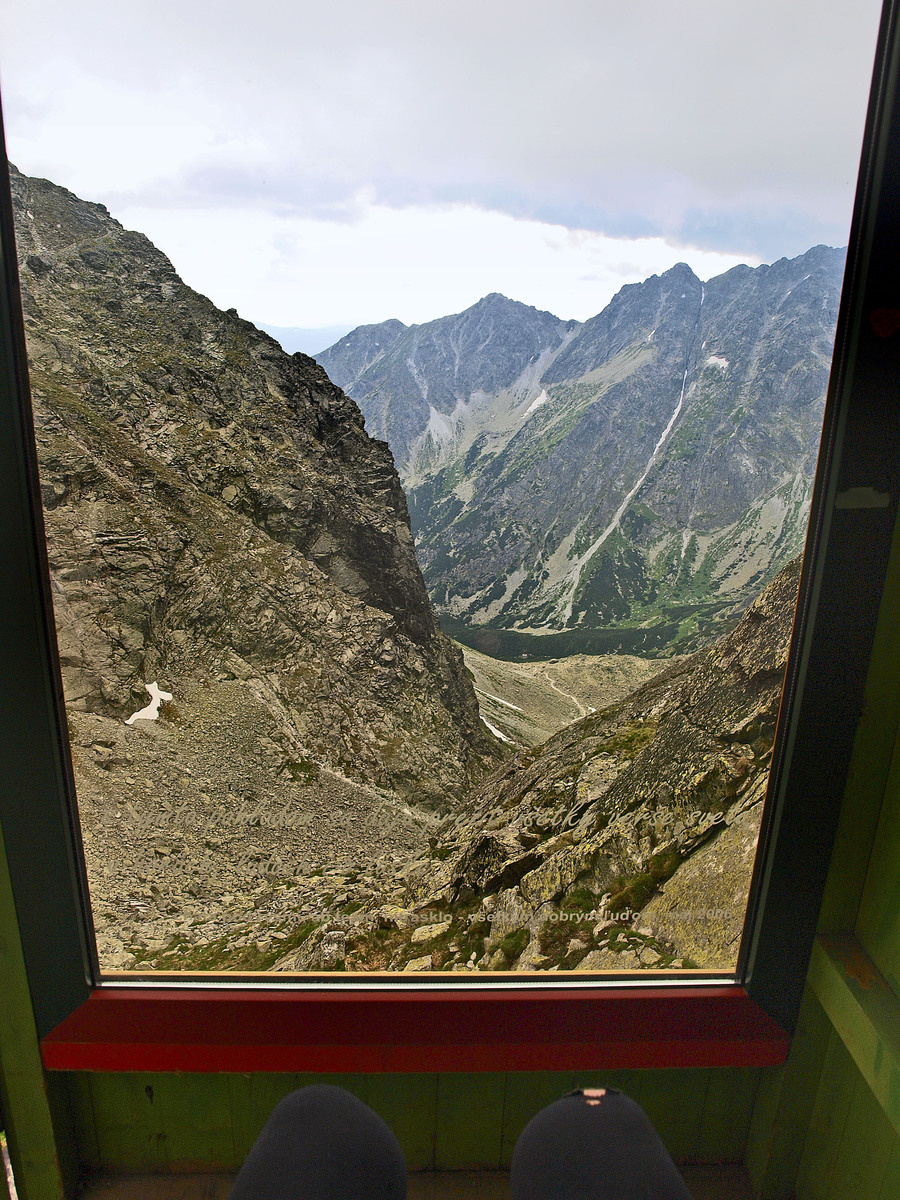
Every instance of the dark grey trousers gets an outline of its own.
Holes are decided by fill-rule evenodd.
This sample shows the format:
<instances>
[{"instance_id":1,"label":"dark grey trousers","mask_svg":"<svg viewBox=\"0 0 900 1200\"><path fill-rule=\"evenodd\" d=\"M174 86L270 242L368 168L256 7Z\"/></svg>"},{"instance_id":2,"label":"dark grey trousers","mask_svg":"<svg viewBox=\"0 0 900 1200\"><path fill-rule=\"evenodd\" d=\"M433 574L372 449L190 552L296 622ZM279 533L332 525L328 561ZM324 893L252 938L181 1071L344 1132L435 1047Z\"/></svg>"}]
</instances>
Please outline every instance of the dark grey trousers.
<instances>
[{"instance_id":1,"label":"dark grey trousers","mask_svg":"<svg viewBox=\"0 0 900 1200\"><path fill-rule=\"evenodd\" d=\"M277 1105L235 1180L230 1200L406 1200L406 1167L400 1146L388 1125L360 1100L337 1086L315 1085L292 1093ZM511 1169L511 1200L691 1200L690 1193L641 1106L619 1091L600 1089L569 1094L545 1108L525 1127L515 1147Z\"/></svg>"}]
</instances>

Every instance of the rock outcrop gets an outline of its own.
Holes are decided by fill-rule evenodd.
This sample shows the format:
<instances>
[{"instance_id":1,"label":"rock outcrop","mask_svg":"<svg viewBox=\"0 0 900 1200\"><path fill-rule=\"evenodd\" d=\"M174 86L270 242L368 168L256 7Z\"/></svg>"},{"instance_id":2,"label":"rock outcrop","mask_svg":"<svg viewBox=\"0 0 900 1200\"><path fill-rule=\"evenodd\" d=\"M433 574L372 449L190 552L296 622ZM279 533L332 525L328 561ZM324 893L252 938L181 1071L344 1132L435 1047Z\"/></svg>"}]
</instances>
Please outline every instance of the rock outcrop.
<instances>
[{"instance_id":1,"label":"rock outcrop","mask_svg":"<svg viewBox=\"0 0 900 1200\"><path fill-rule=\"evenodd\" d=\"M427 950L432 968L447 970L622 970L676 967L729 970L736 961L768 773L799 576L799 559L783 570L728 635L709 648L671 666L622 700L565 728L539 748L518 754L479 785L460 810L433 831L430 854L410 866L403 893L390 909L378 895L353 920L345 945L346 966L373 964L417 971Z\"/></svg>"}]
</instances>

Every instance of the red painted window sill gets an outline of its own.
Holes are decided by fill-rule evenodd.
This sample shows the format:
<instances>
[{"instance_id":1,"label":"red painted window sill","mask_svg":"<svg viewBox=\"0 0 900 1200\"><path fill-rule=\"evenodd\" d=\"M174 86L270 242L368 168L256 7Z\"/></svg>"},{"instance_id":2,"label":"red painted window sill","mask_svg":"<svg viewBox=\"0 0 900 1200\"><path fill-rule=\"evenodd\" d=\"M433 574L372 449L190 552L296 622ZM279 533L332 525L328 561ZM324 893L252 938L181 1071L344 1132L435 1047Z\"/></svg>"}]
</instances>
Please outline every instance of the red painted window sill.
<instances>
[{"instance_id":1,"label":"red painted window sill","mask_svg":"<svg viewBox=\"0 0 900 1200\"><path fill-rule=\"evenodd\" d=\"M786 1058L789 1036L736 985L585 988L568 990L520 989L264 990L213 988L118 987L107 983L42 1040L43 1063L49 1070L235 1072L377 1072L498 1071L776 1065Z\"/></svg>"}]
</instances>

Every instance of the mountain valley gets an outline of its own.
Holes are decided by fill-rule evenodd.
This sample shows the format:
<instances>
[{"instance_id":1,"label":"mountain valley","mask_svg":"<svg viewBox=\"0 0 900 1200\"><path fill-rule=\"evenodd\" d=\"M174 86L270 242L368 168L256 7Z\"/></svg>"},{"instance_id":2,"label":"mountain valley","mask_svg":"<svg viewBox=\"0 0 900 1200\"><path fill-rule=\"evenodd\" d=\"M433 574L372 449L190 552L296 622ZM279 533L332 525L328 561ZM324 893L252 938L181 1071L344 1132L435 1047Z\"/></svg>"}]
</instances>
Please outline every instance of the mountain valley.
<instances>
[{"instance_id":1,"label":"mountain valley","mask_svg":"<svg viewBox=\"0 0 900 1200\"><path fill-rule=\"evenodd\" d=\"M799 560L793 560L749 607L734 629L710 647L668 666L622 699L561 729L541 746L523 750L493 773L432 831L427 851L405 869L403 895L380 905L375 897L360 911L338 922L323 922L277 969L323 969L339 960L348 969L522 971L730 970L736 962L768 775L799 576Z\"/></svg>"},{"instance_id":2,"label":"mountain valley","mask_svg":"<svg viewBox=\"0 0 900 1200\"><path fill-rule=\"evenodd\" d=\"M661 670L659 661L621 654L595 656L575 655L566 658L524 662L506 661L463 646L464 661L472 678L482 718L494 734L510 745L530 747L539 745L568 724L621 699Z\"/></svg>"}]
</instances>

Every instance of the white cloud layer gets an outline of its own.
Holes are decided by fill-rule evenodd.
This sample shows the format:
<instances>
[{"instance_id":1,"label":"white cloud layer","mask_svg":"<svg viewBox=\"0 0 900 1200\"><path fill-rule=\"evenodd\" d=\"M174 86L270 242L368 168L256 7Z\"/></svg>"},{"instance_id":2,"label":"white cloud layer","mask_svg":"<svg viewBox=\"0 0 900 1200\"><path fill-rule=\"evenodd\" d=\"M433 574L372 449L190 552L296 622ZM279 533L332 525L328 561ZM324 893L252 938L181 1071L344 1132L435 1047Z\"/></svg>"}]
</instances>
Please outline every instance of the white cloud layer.
<instances>
[{"instance_id":1,"label":"white cloud layer","mask_svg":"<svg viewBox=\"0 0 900 1200\"><path fill-rule=\"evenodd\" d=\"M25 171L46 175L137 223L136 213L148 213L144 226L200 288L215 294L224 271L214 249L184 248L249 221L261 227L232 243L259 248L260 264L241 253L230 265L242 296L273 286L263 319L294 322L293 313L271 299L291 291L287 273L299 268L307 290L330 294L318 246L332 246L352 295L367 294L377 265L392 257L398 278L414 278L424 227L452 240L466 226L480 238L492 213L513 280L512 246L543 245L538 223L630 239L600 257L595 240L566 297L517 297L574 313L588 292L577 276L614 271L615 260L632 257L633 238L664 238L671 245L666 265L691 255L679 245L746 259L799 253L815 242L844 243L848 226L880 4L877 0L679 0L559 0L552 6L531 0L379 0L330 0L328 7L298 0L30 0L7 5L0 14L0 68L11 158ZM546 254L548 289L570 254ZM441 268L449 287L459 274L449 262ZM469 254L459 268L475 271L480 256ZM544 268L518 272L536 282ZM380 250L362 235L387 238ZM443 263L440 246L426 257ZM399 224L411 239L404 252ZM498 279L485 290L508 290Z\"/></svg>"},{"instance_id":2,"label":"white cloud layer","mask_svg":"<svg viewBox=\"0 0 900 1200\"><path fill-rule=\"evenodd\" d=\"M394 316L408 324L419 323L466 308L488 292L497 291L565 318L587 319L599 312L622 285L668 269L675 260L686 261L704 280L748 258L686 247L676 251L661 238L619 239L464 206L394 208L361 203L358 218L350 223L263 214L246 209L172 211L156 208L133 208L117 214L128 226L142 230L170 254L186 281L204 291L220 308L236 307L242 315L270 324L305 326L372 323Z\"/></svg>"}]
</instances>

